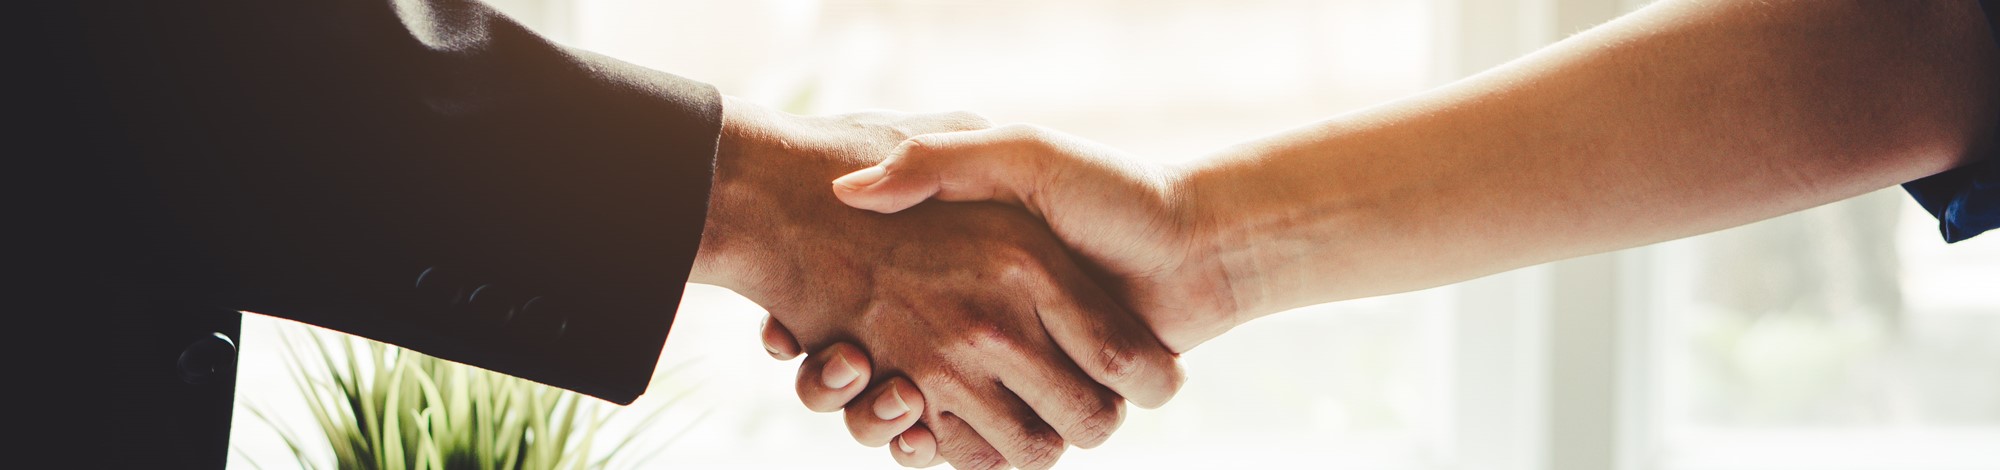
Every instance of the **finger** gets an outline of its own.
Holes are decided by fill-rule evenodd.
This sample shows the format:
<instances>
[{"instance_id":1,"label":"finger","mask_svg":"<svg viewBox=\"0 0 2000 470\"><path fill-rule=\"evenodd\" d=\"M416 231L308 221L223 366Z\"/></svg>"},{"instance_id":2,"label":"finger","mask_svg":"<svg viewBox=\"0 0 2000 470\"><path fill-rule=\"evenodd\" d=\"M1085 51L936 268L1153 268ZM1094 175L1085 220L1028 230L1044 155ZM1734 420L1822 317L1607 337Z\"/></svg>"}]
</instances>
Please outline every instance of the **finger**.
<instances>
[{"instance_id":1,"label":"finger","mask_svg":"<svg viewBox=\"0 0 2000 470\"><path fill-rule=\"evenodd\" d=\"M896 132L905 137L931 133L954 132L991 128L993 124L988 118L976 113L964 111L924 113L913 113L884 109L865 109L829 117L863 124Z\"/></svg>"},{"instance_id":2,"label":"finger","mask_svg":"<svg viewBox=\"0 0 2000 470\"><path fill-rule=\"evenodd\" d=\"M1152 408L1165 404L1185 382L1185 374L1176 357L1144 323L1121 307L1098 287L1078 271L1059 275L1060 295L1047 296L1037 310L1044 329L1065 354L1090 377L1138 406Z\"/></svg>"},{"instance_id":3,"label":"finger","mask_svg":"<svg viewBox=\"0 0 2000 470\"><path fill-rule=\"evenodd\" d=\"M1087 375L1068 357L1051 346L1043 349L996 371L1002 383L1070 444L1083 448L1091 448L1103 443L1122 422L1124 415L1123 400Z\"/></svg>"},{"instance_id":4,"label":"finger","mask_svg":"<svg viewBox=\"0 0 2000 470\"><path fill-rule=\"evenodd\" d=\"M793 334L773 317L767 314L761 328L761 338L766 351L774 358L782 361L791 359L799 355L802 351Z\"/></svg>"},{"instance_id":5,"label":"finger","mask_svg":"<svg viewBox=\"0 0 2000 470\"><path fill-rule=\"evenodd\" d=\"M845 419L850 432L858 442L871 447L878 447L886 444L916 423L922 417L925 404L924 397L918 389L905 378L893 377L870 388L846 408Z\"/></svg>"},{"instance_id":6,"label":"finger","mask_svg":"<svg viewBox=\"0 0 2000 470\"><path fill-rule=\"evenodd\" d=\"M901 127L910 135L967 131L985 129L993 127L993 123L986 117L977 113L962 111L930 113L913 115L901 123Z\"/></svg>"},{"instance_id":7,"label":"finger","mask_svg":"<svg viewBox=\"0 0 2000 470\"><path fill-rule=\"evenodd\" d=\"M944 461L938 454L936 440L927 427L918 423L894 438L889 448L893 458L900 464L907 467L920 468L933 466Z\"/></svg>"},{"instance_id":8,"label":"finger","mask_svg":"<svg viewBox=\"0 0 2000 470\"><path fill-rule=\"evenodd\" d=\"M855 397L866 390L871 372L871 365L867 355L855 346L845 343L837 343L811 355L801 363L796 386L800 398L807 408L817 412L829 412L841 409Z\"/></svg>"},{"instance_id":9,"label":"finger","mask_svg":"<svg viewBox=\"0 0 2000 470\"><path fill-rule=\"evenodd\" d=\"M1019 125L993 129L920 135L904 141L881 163L840 177L833 182L834 194L844 203L852 207L886 213L898 212L932 197L949 201L993 201L1018 205L1032 196L1041 176L1034 150L1040 135Z\"/></svg>"},{"instance_id":10,"label":"finger","mask_svg":"<svg viewBox=\"0 0 2000 470\"><path fill-rule=\"evenodd\" d=\"M1067 446L1061 435L1054 430L1017 396L997 383L988 383L976 387L968 400L960 401L963 405L954 407L951 412L966 423L1010 464L1023 469L1038 469L1051 467L1064 452ZM949 446L953 443L954 436L940 434L939 438ZM957 460L951 460L955 466L960 464Z\"/></svg>"},{"instance_id":11,"label":"finger","mask_svg":"<svg viewBox=\"0 0 2000 470\"><path fill-rule=\"evenodd\" d=\"M1007 467L1007 459L996 449L977 431L960 417L950 413L943 413L928 421L928 427L934 436L935 455L932 463L939 459L949 462L956 470L983 470L1002 469ZM917 442L912 440L911 444L915 446Z\"/></svg>"}]
</instances>

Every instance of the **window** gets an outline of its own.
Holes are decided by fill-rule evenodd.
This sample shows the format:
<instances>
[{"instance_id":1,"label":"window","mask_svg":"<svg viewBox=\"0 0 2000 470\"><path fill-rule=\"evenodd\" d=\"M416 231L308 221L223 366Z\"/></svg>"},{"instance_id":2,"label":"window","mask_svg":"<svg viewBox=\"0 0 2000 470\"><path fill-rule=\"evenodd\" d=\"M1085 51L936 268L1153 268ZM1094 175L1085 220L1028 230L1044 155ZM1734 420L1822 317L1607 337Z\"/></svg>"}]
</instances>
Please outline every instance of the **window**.
<instances>
[{"instance_id":1,"label":"window","mask_svg":"<svg viewBox=\"0 0 2000 470\"><path fill-rule=\"evenodd\" d=\"M1658 401L1651 404L1662 421L1662 469L1790 468L2000 468L2000 308L1991 287L2000 276L2000 243L1986 236L1947 247L1936 232L1936 221L1896 188L1760 223L1655 247L1648 260L1658 278L1652 312Z\"/></svg>"}]
</instances>

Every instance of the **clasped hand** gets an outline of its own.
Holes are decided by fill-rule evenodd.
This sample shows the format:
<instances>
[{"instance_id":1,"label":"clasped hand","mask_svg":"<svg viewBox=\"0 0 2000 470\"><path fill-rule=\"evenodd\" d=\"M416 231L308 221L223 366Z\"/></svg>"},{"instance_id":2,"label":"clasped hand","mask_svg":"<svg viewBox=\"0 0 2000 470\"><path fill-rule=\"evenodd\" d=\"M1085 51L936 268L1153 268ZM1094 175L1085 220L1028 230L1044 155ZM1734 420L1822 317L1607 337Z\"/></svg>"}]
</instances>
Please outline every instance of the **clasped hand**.
<instances>
[{"instance_id":1,"label":"clasped hand","mask_svg":"<svg viewBox=\"0 0 2000 470\"><path fill-rule=\"evenodd\" d=\"M1170 234L1149 234L1130 245L1105 247L1079 246L1086 259L1109 271L1109 276L1089 276L1049 231L1053 227L1017 209L991 204L947 203L916 206L906 193L879 192L904 204L866 207L900 213L890 215L848 207L827 191L826 181L882 161L920 162L926 136L989 130L985 119L969 114L918 115L877 112L825 117L795 117L731 100L727 104L709 215L692 281L729 287L769 310L764 339L768 350L781 359L813 350L800 369L797 388L806 406L817 411L843 410L854 438L874 447L894 442L891 453L902 464L921 467L947 461L961 468L1047 468L1071 445L1089 448L1103 442L1122 420L1125 400L1147 407L1164 404L1184 380L1174 355L1142 320L1123 306L1201 306L1175 287L1182 258L1156 256L1146 244L1171 239ZM892 166L884 184L910 179ZM840 196L867 198L879 193L865 190ZM1078 230L1055 219L1057 232Z\"/></svg>"}]
</instances>

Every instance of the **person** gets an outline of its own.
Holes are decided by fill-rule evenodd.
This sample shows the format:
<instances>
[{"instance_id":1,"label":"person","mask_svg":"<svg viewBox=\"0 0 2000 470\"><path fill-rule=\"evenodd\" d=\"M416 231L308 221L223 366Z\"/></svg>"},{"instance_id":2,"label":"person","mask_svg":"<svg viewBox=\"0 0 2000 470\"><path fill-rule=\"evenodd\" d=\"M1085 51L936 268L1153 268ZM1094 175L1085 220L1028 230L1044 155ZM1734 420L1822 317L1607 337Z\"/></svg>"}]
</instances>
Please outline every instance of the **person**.
<instances>
[{"instance_id":1,"label":"person","mask_svg":"<svg viewBox=\"0 0 2000 470\"><path fill-rule=\"evenodd\" d=\"M1117 427L1125 400L1155 406L1171 396L1182 380L1175 360L1144 325L1093 283L1040 222L1011 209L972 205L914 210L892 217L849 210L818 188L819 182L868 164L912 134L989 128L977 115L872 113L811 117L779 113L720 94L705 84L553 44L473 0L139 2L96 0L21 5L35 41L19 41L11 155L9 292L16 362L11 385L24 396L27 461L63 468L216 468L226 461L237 344L241 310L315 324L626 404L645 390L687 281L722 285L755 300L813 349L866 346L875 353L863 365L831 360L810 378L836 390L887 389L904 412L890 417L905 426L923 418L945 443L935 455L976 465L1047 466L1068 444L1091 446ZM899 373L892 381L863 371Z\"/></svg>"},{"instance_id":2,"label":"person","mask_svg":"<svg viewBox=\"0 0 2000 470\"><path fill-rule=\"evenodd\" d=\"M1415 96L1232 146L1184 167L1147 166L1105 146L1048 129L1024 125L921 135L903 142L880 163L832 180L831 192L852 207L889 214L924 209L923 201L995 201L1021 207L1045 220L1063 241L1110 278L1104 283L1176 353L1185 352L1247 321L1295 307L1432 287L1535 264L1700 234L1793 212L1901 183L1939 222L1946 241L1960 241L2000 225L2000 48L1994 1L1939 0L1887 2L1739 1L1661 1L1484 73ZM923 446L950 444L919 426L871 423L850 428L864 444L902 433L893 455L905 465L929 466ZM857 393L804 385L799 394L808 402L841 401Z\"/></svg>"}]
</instances>

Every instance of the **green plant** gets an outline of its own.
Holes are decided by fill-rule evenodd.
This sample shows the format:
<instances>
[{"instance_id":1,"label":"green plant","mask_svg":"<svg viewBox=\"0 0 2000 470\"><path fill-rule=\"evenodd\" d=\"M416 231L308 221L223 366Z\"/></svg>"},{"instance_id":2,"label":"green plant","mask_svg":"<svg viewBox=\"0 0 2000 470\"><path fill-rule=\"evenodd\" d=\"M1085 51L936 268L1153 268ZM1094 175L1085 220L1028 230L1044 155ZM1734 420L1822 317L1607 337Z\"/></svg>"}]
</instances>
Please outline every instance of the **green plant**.
<instances>
[{"instance_id":1,"label":"green plant","mask_svg":"<svg viewBox=\"0 0 2000 470\"><path fill-rule=\"evenodd\" d=\"M634 459L626 449L642 432L634 431L607 449L594 449L599 432L621 409L572 392L452 362L365 339L294 324L296 334L280 334L292 375L323 435L325 442L303 439L255 404L248 408L260 420L278 432L301 468L328 468L316 446L332 450L333 468L380 470L465 469L498 470L533 469L609 469L615 457L628 466L638 466L680 434L654 447L654 452ZM642 417L633 430L648 430L669 406L672 400ZM294 335L311 338L310 348L299 347Z\"/></svg>"}]
</instances>

